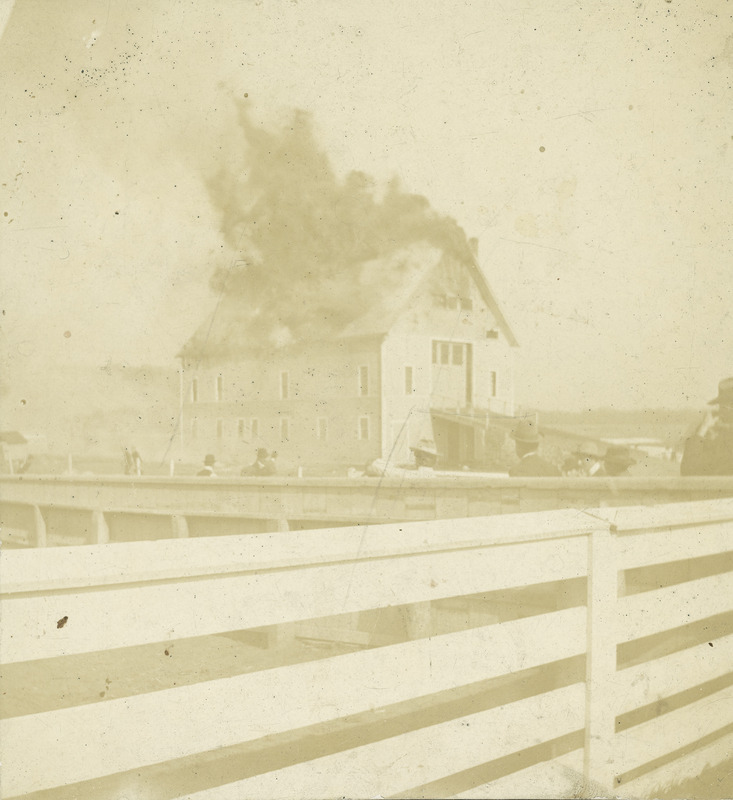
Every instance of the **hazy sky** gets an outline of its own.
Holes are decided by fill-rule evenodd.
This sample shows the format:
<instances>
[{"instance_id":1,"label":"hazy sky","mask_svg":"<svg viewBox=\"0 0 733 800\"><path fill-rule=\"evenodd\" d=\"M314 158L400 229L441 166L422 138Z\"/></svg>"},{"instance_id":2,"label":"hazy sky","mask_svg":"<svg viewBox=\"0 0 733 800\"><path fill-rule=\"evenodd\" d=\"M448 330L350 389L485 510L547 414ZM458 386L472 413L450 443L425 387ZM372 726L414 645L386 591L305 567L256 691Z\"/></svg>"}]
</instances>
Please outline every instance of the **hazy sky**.
<instances>
[{"instance_id":1,"label":"hazy sky","mask_svg":"<svg viewBox=\"0 0 733 800\"><path fill-rule=\"evenodd\" d=\"M733 7L724 0L635 0L612 4L521 0L457 3L232 0L124 2L17 0L0 43L2 330L2 354L14 382L42 379L44 364L71 362L173 363L174 355L215 303L207 284L214 267L236 258L222 237L203 182L232 158L238 134L232 98L246 98L257 120L280 120L295 106L312 112L316 130L340 174L358 168L382 181L398 174L407 190L422 194L480 240L481 263L519 340L516 381L518 402L543 407L698 405L716 394L718 379L733 374L733 185Z\"/></svg>"}]
</instances>

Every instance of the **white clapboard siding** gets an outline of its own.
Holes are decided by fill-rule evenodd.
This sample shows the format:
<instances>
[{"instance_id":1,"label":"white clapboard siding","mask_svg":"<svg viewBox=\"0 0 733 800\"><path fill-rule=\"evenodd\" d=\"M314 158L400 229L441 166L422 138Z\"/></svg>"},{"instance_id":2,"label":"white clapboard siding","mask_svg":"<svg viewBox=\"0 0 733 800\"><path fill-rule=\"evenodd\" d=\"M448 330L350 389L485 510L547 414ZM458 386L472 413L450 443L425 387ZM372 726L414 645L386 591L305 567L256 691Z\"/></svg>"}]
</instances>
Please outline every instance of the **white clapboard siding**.
<instances>
[{"instance_id":1,"label":"white clapboard siding","mask_svg":"<svg viewBox=\"0 0 733 800\"><path fill-rule=\"evenodd\" d=\"M700 700L617 734L615 744L615 771L619 775L630 771L695 742L730 724L733 714L733 685Z\"/></svg>"},{"instance_id":2,"label":"white clapboard siding","mask_svg":"<svg viewBox=\"0 0 733 800\"><path fill-rule=\"evenodd\" d=\"M682 583L660 589L619 598L618 605L618 623L617 642L625 642L671 629L675 627L685 625L728 610L733 592L733 572Z\"/></svg>"},{"instance_id":3,"label":"white clapboard siding","mask_svg":"<svg viewBox=\"0 0 733 800\"><path fill-rule=\"evenodd\" d=\"M583 706L584 686L577 684L542 695L428 727L392 738L208 790L187 795L192 800L289 800L296 797L300 800L348 797L361 798L395 795L404 796L411 787L436 780L582 728L584 723Z\"/></svg>"},{"instance_id":4,"label":"white clapboard siding","mask_svg":"<svg viewBox=\"0 0 733 800\"><path fill-rule=\"evenodd\" d=\"M614 690L617 697L617 714L621 714L655 702L703 683L724 676L733 670L733 634L712 641L712 647L706 642L669 655L628 668L618 673Z\"/></svg>"},{"instance_id":5,"label":"white clapboard siding","mask_svg":"<svg viewBox=\"0 0 733 800\"><path fill-rule=\"evenodd\" d=\"M618 537L617 551L619 569L626 569L656 565L691 558L722 554L733 550L733 520L709 524L700 524L696 526L677 529L655 530L645 533L636 533Z\"/></svg>"},{"instance_id":6,"label":"white clapboard siding","mask_svg":"<svg viewBox=\"0 0 733 800\"><path fill-rule=\"evenodd\" d=\"M461 632L188 686L0 721L0 751L6 768L5 785L9 795L75 782L250 740L492 678L585 652L585 609L579 608Z\"/></svg>"},{"instance_id":7,"label":"white clapboard siding","mask_svg":"<svg viewBox=\"0 0 733 800\"><path fill-rule=\"evenodd\" d=\"M432 520L418 523L378 525L280 533L264 533L234 536L192 537L183 545L176 539L48 549L4 553L3 594L32 591L88 587L127 582L223 574L245 570L276 568L465 548L475 548L550 538L582 536L600 523L578 511L560 510L541 514L523 514L454 520Z\"/></svg>"},{"instance_id":8,"label":"white clapboard siding","mask_svg":"<svg viewBox=\"0 0 733 800\"><path fill-rule=\"evenodd\" d=\"M251 574L146 584L71 593L7 596L3 600L3 622L0 645L5 663L64 655L209 634L429 600L583 576L587 570L587 546L582 536L562 541L561 547L554 541L530 542L476 550L463 550ZM58 629L57 621L66 617L67 621Z\"/></svg>"}]
</instances>

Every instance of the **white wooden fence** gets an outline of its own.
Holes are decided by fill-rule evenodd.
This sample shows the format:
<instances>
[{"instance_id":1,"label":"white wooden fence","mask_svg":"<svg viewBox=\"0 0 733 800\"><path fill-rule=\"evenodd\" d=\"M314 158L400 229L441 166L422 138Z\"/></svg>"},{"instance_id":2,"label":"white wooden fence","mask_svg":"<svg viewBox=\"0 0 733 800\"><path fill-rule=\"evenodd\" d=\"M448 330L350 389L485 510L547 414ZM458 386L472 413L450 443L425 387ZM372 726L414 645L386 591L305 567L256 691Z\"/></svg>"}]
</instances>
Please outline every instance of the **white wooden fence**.
<instances>
[{"instance_id":1,"label":"white wooden fence","mask_svg":"<svg viewBox=\"0 0 733 800\"><path fill-rule=\"evenodd\" d=\"M85 798L122 800L371 797L641 796L729 757L733 734L733 499L646 508L561 511L312 531L6 551L0 561L2 602L2 798Z\"/></svg>"}]
</instances>

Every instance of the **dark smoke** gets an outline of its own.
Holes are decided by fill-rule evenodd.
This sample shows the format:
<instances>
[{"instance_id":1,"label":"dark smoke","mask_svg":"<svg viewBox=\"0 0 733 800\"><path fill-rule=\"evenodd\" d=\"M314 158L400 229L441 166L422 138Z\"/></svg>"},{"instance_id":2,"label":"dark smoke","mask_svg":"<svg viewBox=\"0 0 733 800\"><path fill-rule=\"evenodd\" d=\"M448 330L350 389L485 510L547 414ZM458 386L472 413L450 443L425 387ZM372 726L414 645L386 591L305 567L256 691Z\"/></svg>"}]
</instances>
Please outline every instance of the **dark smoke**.
<instances>
[{"instance_id":1,"label":"dark smoke","mask_svg":"<svg viewBox=\"0 0 733 800\"><path fill-rule=\"evenodd\" d=\"M311 117L298 109L281 129L266 129L253 124L243 103L238 108L241 133L236 145L239 150L228 163L245 163L242 173L225 165L206 185L212 202L221 214L221 231L240 259L232 266L217 268L211 279L212 288L224 298L217 313L225 317L207 333L203 328L185 348L213 353L237 346L236 338L251 345L289 341L336 333L355 317L367 310L370 300L354 289L364 263L390 254L413 243L426 242L464 261L471 258L465 233L454 220L434 211L425 197L403 191L394 178L378 199L374 181L363 172L352 172L342 179L336 177L327 154L315 139Z\"/></svg>"}]
</instances>

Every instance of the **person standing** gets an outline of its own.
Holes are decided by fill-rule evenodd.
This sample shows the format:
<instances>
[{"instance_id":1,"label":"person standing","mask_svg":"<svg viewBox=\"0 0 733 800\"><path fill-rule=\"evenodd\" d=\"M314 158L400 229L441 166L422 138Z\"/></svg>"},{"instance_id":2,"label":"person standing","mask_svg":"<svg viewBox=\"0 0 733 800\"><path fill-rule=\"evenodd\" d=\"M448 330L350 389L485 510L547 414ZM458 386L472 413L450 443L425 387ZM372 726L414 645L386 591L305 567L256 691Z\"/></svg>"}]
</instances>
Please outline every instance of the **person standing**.
<instances>
[{"instance_id":1,"label":"person standing","mask_svg":"<svg viewBox=\"0 0 733 800\"><path fill-rule=\"evenodd\" d=\"M536 424L533 420L525 419L520 421L510 435L515 442L516 453L520 461L509 470L509 477L560 477L562 472L554 465L540 457L538 451L540 440Z\"/></svg>"},{"instance_id":2,"label":"person standing","mask_svg":"<svg viewBox=\"0 0 733 800\"><path fill-rule=\"evenodd\" d=\"M585 477L591 477L595 476L602 470L604 455L602 448L595 442L589 440L580 445L575 452L579 462L580 476Z\"/></svg>"},{"instance_id":3,"label":"person standing","mask_svg":"<svg viewBox=\"0 0 733 800\"><path fill-rule=\"evenodd\" d=\"M211 454L206 454L204 461L204 466L197 474L197 476L202 477L217 477L214 469L216 461L215 455Z\"/></svg>"},{"instance_id":4,"label":"person standing","mask_svg":"<svg viewBox=\"0 0 733 800\"><path fill-rule=\"evenodd\" d=\"M243 476L260 476L268 474L266 462L268 458L268 451L264 448L258 448L256 452L256 457L254 463L243 468L240 474Z\"/></svg>"},{"instance_id":5,"label":"person standing","mask_svg":"<svg viewBox=\"0 0 733 800\"><path fill-rule=\"evenodd\" d=\"M603 459L603 467L595 475L599 477L629 477L629 469L632 465L636 464L636 460L632 457L628 447L620 446L609 446Z\"/></svg>"},{"instance_id":6,"label":"person standing","mask_svg":"<svg viewBox=\"0 0 733 800\"><path fill-rule=\"evenodd\" d=\"M686 441L680 467L680 475L685 476L714 476L733 475L733 377L719 381L718 395L708 403L712 407L690 437Z\"/></svg>"},{"instance_id":7,"label":"person standing","mask_svg":"<svg viewBox=\"0 0 733 800\"><path fill-rule=\"evenodd\" d=\"M266 456L263 462L263 469L261 474L271 476L277 474L277 466L276 462L278 455L277 451L273 451L269 456Z\"/></svg>"}]
</instances>

